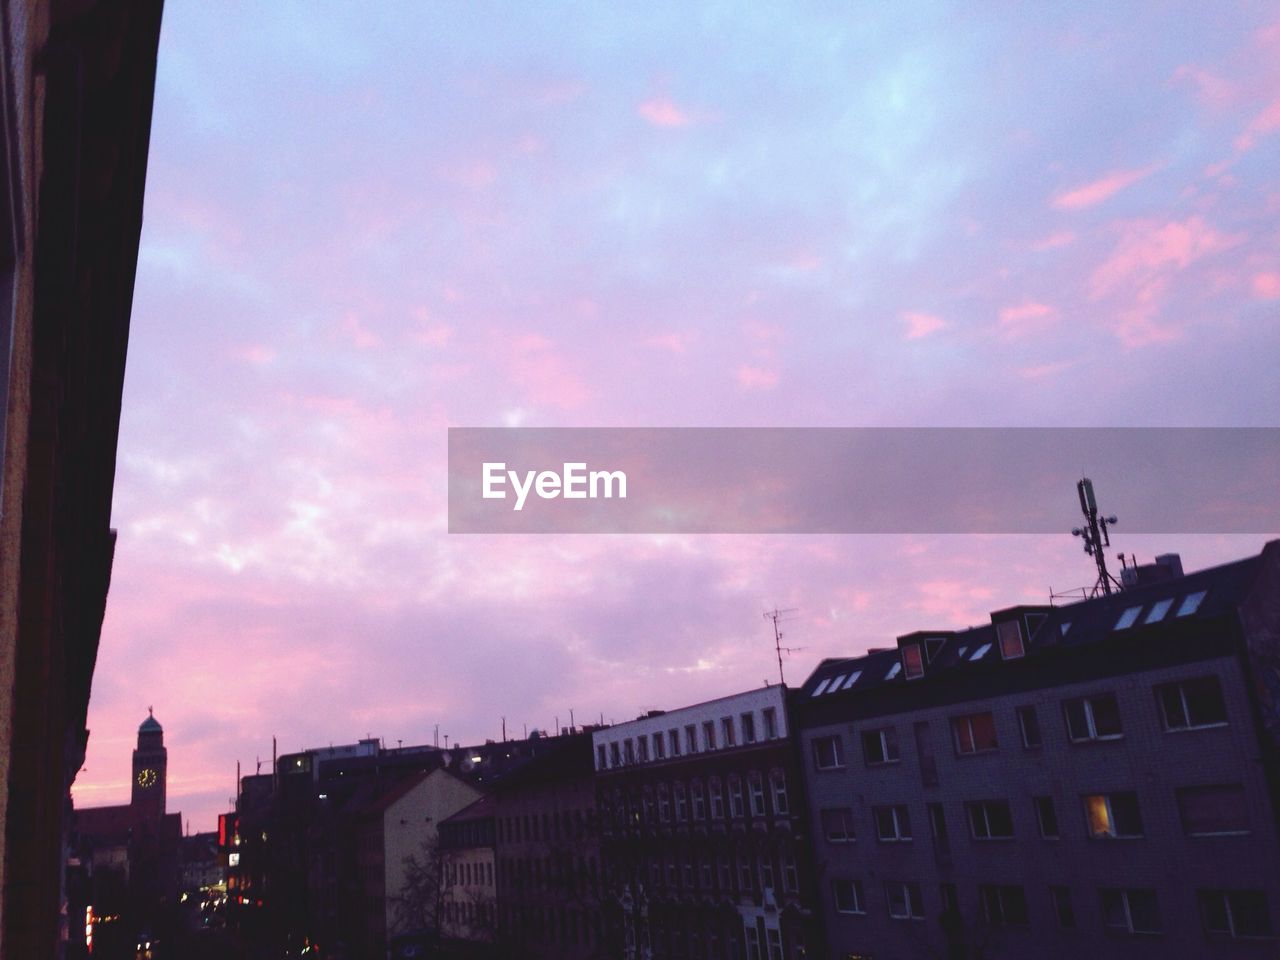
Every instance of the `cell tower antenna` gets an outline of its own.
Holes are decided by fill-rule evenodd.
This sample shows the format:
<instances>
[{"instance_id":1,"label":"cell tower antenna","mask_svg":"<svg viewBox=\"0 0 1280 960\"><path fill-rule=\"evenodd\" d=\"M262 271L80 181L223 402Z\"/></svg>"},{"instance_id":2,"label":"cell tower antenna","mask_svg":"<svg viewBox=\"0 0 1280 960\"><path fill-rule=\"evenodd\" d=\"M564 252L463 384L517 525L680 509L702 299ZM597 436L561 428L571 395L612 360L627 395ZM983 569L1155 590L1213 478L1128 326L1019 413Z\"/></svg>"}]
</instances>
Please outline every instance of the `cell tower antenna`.
<instances>
[{"instance_id":1,"label":"cell tower antenna","mask_svg":"<svg viewBox=\"0 0 1280 960\"><path fill-rule=\"evenodd\" d=\"M1104 548L1110 548L1109 527L1116 525L1118 521L1116 515L1100 516L1092 483L1089 478L1083 477L1077 484L1080 507L1087 523L1084 528L1075 528L1071 531L1073 536L1082 538L1084 552L1095 559L1098 577L1090 593L1091 597L1111 594L1113 585L1118 591L1122 586L1108 571L1105 560Z\"/></svg>"},{"instance_id":2,"label":"cell tower antenna","mask_svg":"<svg viewBox=\"0 0 1280 960\"><path fill-rule=\"evenodd\" d=\"M785 686L785 681L783 665L783 653L789 654L805 649L802 647L791 647L783 646L781 642L784 635L780 628L781 623L796 619L799 612L799 608L776 608L771 611L764 612L764 618L772 621L780 682Z\"/></svg>"}]
</instances>

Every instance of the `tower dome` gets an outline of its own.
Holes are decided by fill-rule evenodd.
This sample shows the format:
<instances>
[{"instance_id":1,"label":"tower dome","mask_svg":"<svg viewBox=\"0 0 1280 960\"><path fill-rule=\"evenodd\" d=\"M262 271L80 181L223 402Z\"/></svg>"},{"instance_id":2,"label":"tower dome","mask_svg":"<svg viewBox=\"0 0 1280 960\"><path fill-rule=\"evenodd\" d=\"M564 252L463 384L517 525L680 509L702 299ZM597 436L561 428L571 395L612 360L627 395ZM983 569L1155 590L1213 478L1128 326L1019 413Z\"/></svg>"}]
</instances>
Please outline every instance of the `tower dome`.
<instances>
[{"instance_id":1,"label":"tower dome","mask_svg":"<svg viewBox=\"0 0 1280 960\"><path fill-rule=\"evenodd\" d=\"M163 729L159 722L154 718L151 708L148 708L148 716L140 725L138 729L139 734L155 732L156 733L163 733Z\"/></svg>"}]
</instances>

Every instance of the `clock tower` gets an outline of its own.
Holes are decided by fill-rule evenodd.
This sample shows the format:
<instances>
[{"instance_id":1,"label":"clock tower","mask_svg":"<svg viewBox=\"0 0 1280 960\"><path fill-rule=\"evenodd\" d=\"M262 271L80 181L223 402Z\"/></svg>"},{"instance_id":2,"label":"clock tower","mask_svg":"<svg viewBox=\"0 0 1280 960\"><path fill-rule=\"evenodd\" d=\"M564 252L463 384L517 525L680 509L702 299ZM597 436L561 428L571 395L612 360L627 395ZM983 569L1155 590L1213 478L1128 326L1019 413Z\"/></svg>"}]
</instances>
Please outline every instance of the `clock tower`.
<instances>
[{"instance_id":1,"label":"clock tower","mask_svg":"<svg viewBox=\"0 0 1280 960\"><path fill-rule=\"evenodd\" d=\"M149 708L147 717L138 728L137 745L132 756L132 770L131 805L139 818L158 820L164 816L166 805L167 752L163 742L163 730Z\"/></svg>"}]
</instances>

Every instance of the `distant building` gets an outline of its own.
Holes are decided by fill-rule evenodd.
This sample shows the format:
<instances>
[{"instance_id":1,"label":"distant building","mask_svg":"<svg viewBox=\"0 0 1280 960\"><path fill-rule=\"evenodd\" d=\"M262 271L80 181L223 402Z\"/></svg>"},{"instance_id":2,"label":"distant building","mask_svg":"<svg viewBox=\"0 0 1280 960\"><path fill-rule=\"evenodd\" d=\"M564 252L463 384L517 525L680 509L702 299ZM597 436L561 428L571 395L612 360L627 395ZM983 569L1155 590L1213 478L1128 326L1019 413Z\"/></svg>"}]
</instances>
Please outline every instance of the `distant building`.
<instances>
[{"instance_id":1,"label":"distant building","mask_svg":"<svg viewBox=\"0 0 1280 960\"><path fill-rule=\"evenodd\" d=\"M441 868L440 930L444 939L486 944L494 942L497 928L494 803L492 795L485 795L462 810L441 822L439 828L439 853Z\"/></svg>"},{"instance_id":2,"label":"distant building","mask_svg":"<svg viewBox=\"0 0 1280 960\"><path fill-rule=\"evenodd\" d=\"M961 631L923 631L898 638L896 649L822 663L797 692L795 710L817 850L816 874L830 956L996 958L1274 957L1280 916L1280 855L1277 735L1280 731L1280 541L1272 541L1259 556L1184 576L1175 556L1126 577L1125 591L1060 607L1016 607L994 612L988 624Z\"/></svg>"},{"instance_id":3,"label":"distant building","mask_svg":"<svg viewBox=\"0 0 1280 960\"><path fill-rule=\"evenodd\" d=\"M801 780L787 714L786 688L775 685L611 726L594 733L594 755L606 870L606 908L614 956L632 960L678 957L747 958L754 960L821 955L810 875L811 850Z\"/></svg>"}]
</instances>

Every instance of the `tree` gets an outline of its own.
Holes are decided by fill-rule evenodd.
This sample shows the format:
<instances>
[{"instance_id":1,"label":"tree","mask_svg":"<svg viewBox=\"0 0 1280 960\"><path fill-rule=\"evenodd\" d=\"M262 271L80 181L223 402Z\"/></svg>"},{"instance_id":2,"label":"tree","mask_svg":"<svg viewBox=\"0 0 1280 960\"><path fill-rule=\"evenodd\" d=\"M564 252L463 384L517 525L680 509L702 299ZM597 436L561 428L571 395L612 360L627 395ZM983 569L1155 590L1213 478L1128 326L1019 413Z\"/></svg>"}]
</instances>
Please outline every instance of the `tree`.
<instances>
[{"instance_id":1,"label":"tree","mask_svg":"<svg viewBox=\"0 0 1280 960\"><path fill-rule=\"evenodd\" d=\"M395 916L393 934L429 934L434 938L439 939L444 889L443 876L443 864L437 836L424 840L417 852L410 854L403 859L404 878L401 890L393 898Z\"/></svg>"}]
</instances>

